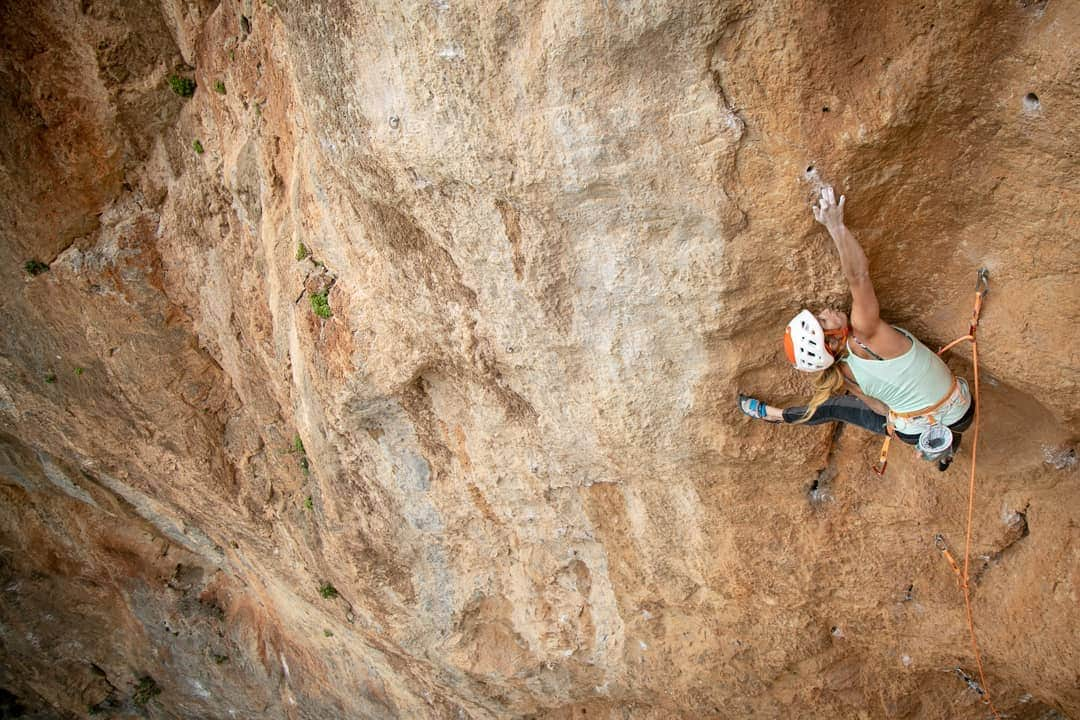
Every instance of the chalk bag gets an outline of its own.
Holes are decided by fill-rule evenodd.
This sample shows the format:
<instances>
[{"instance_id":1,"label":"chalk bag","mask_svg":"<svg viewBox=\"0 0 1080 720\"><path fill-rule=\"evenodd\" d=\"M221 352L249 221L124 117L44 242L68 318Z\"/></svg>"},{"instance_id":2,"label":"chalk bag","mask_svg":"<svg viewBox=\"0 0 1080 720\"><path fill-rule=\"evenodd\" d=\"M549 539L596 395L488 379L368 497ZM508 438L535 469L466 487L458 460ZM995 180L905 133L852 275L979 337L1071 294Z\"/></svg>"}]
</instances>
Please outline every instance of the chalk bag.
<instances>
[{"instance_id":1,"label":"chalk bag","mask_svg":"<svg viewBox=\"0 0 1080 720\"><path fill-rule=\"evenodd\" d=\"M951 430L943 424L936 423L925 430L919 437L917 447L920 457L928 461L935 461L950 456L952 452L952 442L953 438Z\"/></svg>"}]
</instances>

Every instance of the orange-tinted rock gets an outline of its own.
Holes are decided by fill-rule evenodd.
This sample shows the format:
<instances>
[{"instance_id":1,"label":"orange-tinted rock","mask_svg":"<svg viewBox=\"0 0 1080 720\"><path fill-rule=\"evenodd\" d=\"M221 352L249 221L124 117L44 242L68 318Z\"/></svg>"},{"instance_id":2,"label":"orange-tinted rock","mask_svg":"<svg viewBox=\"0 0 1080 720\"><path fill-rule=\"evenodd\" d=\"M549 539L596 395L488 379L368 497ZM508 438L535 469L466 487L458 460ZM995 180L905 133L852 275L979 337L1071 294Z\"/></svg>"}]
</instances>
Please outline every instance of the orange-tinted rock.
<instances>
[{"instance_id":1,"label":"orange-tinted rock","mask_svg":"<svg viewBox=\"0 0 1080 720\"><path fill-rule=\"evenodd\" d=\"M842 305L847 294L830 241L808 212L814 190L829 182L848 195L848 224L866 248L885 316L937 346L967 331L976 267L990 268L991 286L978 336L983 404L971 567L974 616L993 701L1013 718L1080 716L1076 436L1080 427L1077 264L1078 7L1064 2L961 3L956 9L892 3L584 4L274 2L103 2L0 4L0 234L0 502L0 701L34 712L169 717L984 718L957 579L933 544L938 533L962 562L972 434L945 475L898 446L885 479L870 473L879 440L854 428L779 428L747 420L733 406L737 390L794 402L807 388L784 364L778 337L800 306ZM197 80L194 97L182 99L166 83L173 73ZM970 350L959 347L949 362L970 378ZM33 277L23 267L33 259L50 266Z\"/></svg>"}]
</instances>

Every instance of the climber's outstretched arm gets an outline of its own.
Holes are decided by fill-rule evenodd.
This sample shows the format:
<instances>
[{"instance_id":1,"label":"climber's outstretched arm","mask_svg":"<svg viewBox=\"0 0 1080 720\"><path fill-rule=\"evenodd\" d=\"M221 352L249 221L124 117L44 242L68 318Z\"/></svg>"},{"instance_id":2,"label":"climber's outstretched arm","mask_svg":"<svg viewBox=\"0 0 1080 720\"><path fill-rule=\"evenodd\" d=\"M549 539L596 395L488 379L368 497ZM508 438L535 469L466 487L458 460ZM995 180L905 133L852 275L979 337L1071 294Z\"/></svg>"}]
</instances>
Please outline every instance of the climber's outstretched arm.
<instances>
[{"instance_id":1,"label":"climber's outstretched arm","mask_svg":"<svg viewBox=\"0 0 1080 720\"><path fill-rule=\"evenodd\" d=\"M861 339L867 342L875 335L881 322L879 305L870 275L868 262L861 247L853 235L843 223L828 228L839 253L842 269L850 289L853 301L851 315L851 324Z\"/></svg>"},{"instance_id":2,"label":"climber's outstretched arm","mask_svg":"<svg viewBox=\"0 0 1080 720\"><path fill-rule=\"evenodd\" d=\"M843 211L846 198L842 195L837 203L832 186L825 186L818 203L814 208L815 219L826 227L837 248L842 268L852 294L851 326L857 337L863 342L868 344L877 352L889 357L898 355L907 350L909 343L906 338L880 319L880 309L869 271L869 266L865 253L854 236L846 227L843 220Z\"/></svg>"}]
</instances>

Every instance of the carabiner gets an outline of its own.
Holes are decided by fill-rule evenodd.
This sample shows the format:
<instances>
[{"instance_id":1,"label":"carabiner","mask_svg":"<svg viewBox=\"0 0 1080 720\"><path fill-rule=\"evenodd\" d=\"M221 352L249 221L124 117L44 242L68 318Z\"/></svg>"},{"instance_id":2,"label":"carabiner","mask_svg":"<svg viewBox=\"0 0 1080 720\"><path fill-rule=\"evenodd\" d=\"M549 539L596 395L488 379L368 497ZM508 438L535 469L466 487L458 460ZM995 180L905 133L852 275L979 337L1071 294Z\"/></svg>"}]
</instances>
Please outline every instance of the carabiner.
<instances>
[{"instance_id":1,"label":"carabiner","mask_svg":"<svg viewBox=\"0 0 1080 720\"><path fill-rule=\"evenodd\" d=\"M944 538L942 534L939 533L934 536L934 542L935 546L939 551L943 552L947 551L947 546L945 542Z\"/></svg>"}]
</instances>

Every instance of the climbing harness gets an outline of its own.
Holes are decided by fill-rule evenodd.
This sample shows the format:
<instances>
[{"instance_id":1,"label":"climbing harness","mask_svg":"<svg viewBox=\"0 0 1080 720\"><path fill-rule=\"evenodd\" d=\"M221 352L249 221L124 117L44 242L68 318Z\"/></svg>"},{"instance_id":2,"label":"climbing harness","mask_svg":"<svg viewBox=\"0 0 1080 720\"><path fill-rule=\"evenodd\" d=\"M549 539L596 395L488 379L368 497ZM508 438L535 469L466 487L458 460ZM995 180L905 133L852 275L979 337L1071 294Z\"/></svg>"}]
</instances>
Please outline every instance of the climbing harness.
<instances>
[{"instance_id":1,"label":"climbing harness","mask_svg":"<svg viewBox=\"0 0 1080 720\"><path fill-rule=\"evenodd\" d=\"M920 456L927 460L935 460L952 455L951 432L941 420L938 411L944 408L948 409L958 398L962 398L967 391L966 385L954 377L950 389L940 401L927 408L911 412L901 412L889 411L886 426L887 437L883 445L878 464L874 469L877 474L883 475L887 464L889 440L894 433L897 419L912 420L922 420L919 441L917 445L920 451ZM949 445L942 447L938 442L944 433L941 431L947 432L949 436ZM934 452L922 452L932 448Z\"/></svg>"},{"instance_id":2,"label":"climbing harness","mask_svg":"<svg viewBox=\"0 0 1080 720\"><path fill-rule=\"evenodd\" d=\"M977 693L996 719L1001 719L990 698L977 641L972 611L969 580L975 485L976 461L980 421L980 390L976 333L983 299L989 290L987 269L979 269L976 286L974 306L968 334L951 342L938 351L939 355L961 342L970 339L972 346L972 357L974 380L974 426L971 450L971 464L966 521L965 544L962 569L949 551L943 536L939 534L934 537L935 545L956 575L964 597L966 616L973 654L978 672L978 683L957 667L957 673Z\"/></svg>"}]
</instances>

